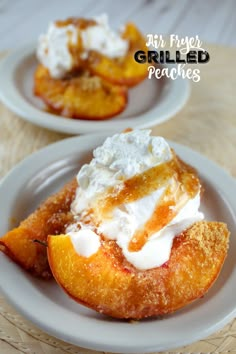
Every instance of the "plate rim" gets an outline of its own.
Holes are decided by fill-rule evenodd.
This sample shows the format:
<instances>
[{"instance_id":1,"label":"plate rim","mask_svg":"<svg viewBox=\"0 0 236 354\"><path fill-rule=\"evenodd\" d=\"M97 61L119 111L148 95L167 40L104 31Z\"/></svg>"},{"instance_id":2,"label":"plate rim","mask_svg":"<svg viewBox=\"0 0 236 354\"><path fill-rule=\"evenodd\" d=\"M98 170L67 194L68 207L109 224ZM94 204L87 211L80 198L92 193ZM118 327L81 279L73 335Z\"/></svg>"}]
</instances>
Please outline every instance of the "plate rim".
<instances>
[{"instance_id":1,"label":"plate rim","mask_svg":"<svg viewBox=\"0 0 236 354\"><path fill-rule=\"evenodd\" d=\"M14 72L20 64L35 53L36 43L30 43L16 49L0 60L0 74L1 78L0 85L0 99L7 107L21 118L35 125L55 131L67 134L88 134L106 131L113 132L124 129L128 127L141 129L151 127L155 125L160 124L172 118L175 114L181 110L187 101L190 95L190 85L189 80L178 77L176 80L167 79L168 93L160 104L156 105L148 111L135 117L127 118L119 122L118 117L110 120L97 121L85 120L75 120L62 117L43 111L34 106L24 98L14 84ZM161 118L158 117L161 111ZM164 107L166 111L162 112Z\"/></svg>"},{"instance_id":2,"label":"plate rim","mask_svg":"<svg viewBox=\"0 0 236 354\"><path fill-rule=\"evenodd\" d=\"M65 334L63 337L63 330L54 329L42 322L37 320L37 317L20 306L20 304L9 295L9 290L2 288L2 284L0 282L0 287L7 300L21 313L39 327L50 334L56 336L56 337L69 342L89 349L119 352L125 351L128 353L136 353L151 352L157 350L166 350L189 344L213 333L221 328L235 316L236 312L236 302L235 304L235 308L226 316L215 324L199 333L195 333L191 338L192 339L181 340L181 342L170 342L169 346L160 347L146 345L142 347L132 346L133 345L123 344L116 348L113 347L112 344L97 343L91 342L91 337L87 340L80 338L75 340L67 337ZM54 150L61 150L57 148L60 144L66 150L65 145L71 146L76 141L78 145L81 140L87 141L89 137L92 141L96 137L104 138L108 136L107 132L102 134L92 134L85 136L68 138L49 145L33 153L20 162L4 177L0 184L0 191L4 190L4 184L11 178L18 174L18 171L28 165L39 156L51 152ZM229 185L236 187L236 182L234 178L214 162L199 153L184 145L169 141L169 142L177 151L183 149L195 159L197 158L205 161L210 169L219 172L219 174L215 181L217 184L221 184L222 180L227 179L226 188L229 188ZM236 201L233 208L236 213Z\"/></svg>"}]
</instances>

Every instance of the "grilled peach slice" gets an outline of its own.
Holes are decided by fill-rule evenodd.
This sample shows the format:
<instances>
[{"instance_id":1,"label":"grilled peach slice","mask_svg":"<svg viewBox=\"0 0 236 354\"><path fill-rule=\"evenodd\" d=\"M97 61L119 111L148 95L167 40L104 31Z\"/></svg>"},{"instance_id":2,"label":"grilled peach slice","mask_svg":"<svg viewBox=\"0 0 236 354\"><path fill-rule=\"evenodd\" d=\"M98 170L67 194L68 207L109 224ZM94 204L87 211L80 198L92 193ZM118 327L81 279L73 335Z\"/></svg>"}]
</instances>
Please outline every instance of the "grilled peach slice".
<instances>
[{"instance_id":1,"label":"grilled peach slice","mask_svg":"<svg viewBox=\"0 0 236 354\"><path fill-rule=\"evenodd\" d=\"M77 181L74 179L63 187L57 194L51 196L33 213L19 225L20 226L7 233L0 239L0 249L16 262L21 265L24 269L31 271L34 275L45 278L51 277L51 272L48 264L46 247L33 241L36 239L39 241L46 242L48 234L59 234L64 232L66 224L72 221L72 216L69 211L71 203L74 197L77 186Z\"/></svg>"},{"instance_id":2,"label":"grilled peach slice","mask_svg":"<svg viewBox=\"0 0 236 354\"><path fill-rule=\"evenodd\" d=\"M88 58L88 68L92 73L101 77L115 84L124 85L131 87L136 85L146 78L148 73L147 69L149 64L145 63L141 64L136 62L134 58L134 53L138 50L147 50L145 43L145 39L136 26L132 23L127 23L122 36L125 39L129 42L129 49L127 55L123 57L113 59L94 51L91 52Z\"/></svg>"},{"instance_id":3,"label":"grilled peach slice","mask_svg":"<svg viewBox=\"0 0 236 354\"><path fill-rule=\"evenodd\" d=\"M73 298L80 303L100 312L117 318L138 319L151 316L167 314L181 308L196 299L203 296L216 279L221 269L227 253L229 233L225 224L216 222L198 222L175 239L173 245L169 261L160 267L145 271L139 271L126 261L115 241L102 240L98 251L87 259L76 252L68 235L54 236L48 236L48 259L53 274L59 285Z\"/></svg>"},{"instance_id":4,"label":"grilled peach slice","mask_svg":"<svg viewBox=\"0 0 236 354\"><path fill-rule=\"evenodd\" d=\"M120 113L125 109L127 102L127 88L111 84L102 79L97 76L91 76L86 72L77 73L76 76L66 78L64 79L55 79L51 77L48 70L40 64L36 70L34 84L34 93L38 96L54 111L66 117L75 118L101 120L110 118Z\"/></svg>"}]
</instances>

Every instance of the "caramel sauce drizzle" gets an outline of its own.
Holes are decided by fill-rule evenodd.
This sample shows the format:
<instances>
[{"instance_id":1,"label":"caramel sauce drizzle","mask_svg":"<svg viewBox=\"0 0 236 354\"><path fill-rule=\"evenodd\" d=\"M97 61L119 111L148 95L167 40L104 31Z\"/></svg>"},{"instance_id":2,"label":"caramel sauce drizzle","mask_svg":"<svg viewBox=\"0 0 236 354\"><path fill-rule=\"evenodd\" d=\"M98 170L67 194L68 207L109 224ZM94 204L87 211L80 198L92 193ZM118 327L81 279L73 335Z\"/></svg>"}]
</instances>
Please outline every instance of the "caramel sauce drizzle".
<instances>
[{"instance_id":1,"label":"caramel sauce drizzle","mask_svg":"<svg viewBox=\"0 0 236 354\"><path fill-rule=\"evenodd\" d=\"M185 204L198 193L200 187L200 183L195 170L181 160L173 153L173 159L167 162L149 169L142 173L127 180L120 186L111 187L105 197L101 198L97 201L97 206L94 210L99 209L99 213L102 218L111 218L113 209L123 204L129 203L142 198L152 193L156 190L168 184L166 189L160 199L151 217L142 228L137 231L132 238L129 245L129 251L140 251L149 238L155 233L159 231L171 221Z\"/></svg>"},{"instance_id":2,"label":"caramel sauce drizzle","mask_svg":"<svg viewBox=\"0 0 236 354\"><path fill-rule=\"evenodd\" d=\"M84 64L84 60L81 59L81 55L83 51L83 44L81 35L78 36L78 39L76 44L72 43L72 34L69 30L68 33L69 35L68 48L72 56L73 63L73 67L75 67L75 72L73 72L73 70L66 75L65 79L71 79L76 73L78 77L78 72L86 70L86 68ZM59 20L55 22L56 26L59 27L64 27L70 25L72 25L76 27L79 31L85 30L89 27L97 25L96 21L92 19L87 19L81 18L71 17L65 20Z\"/></svg>"},{"instance_id":3,"label":"caramel sauce drizzle","mask_svg":"<svg viewBox=\"0 0 236 354\"><path fill-rule=\"evenodd\" d=\"M73 17L71 17L65 20L59 20L55 21L56 26L59 27L64 27L69 25L73 25L79 29L82 30L86 29L90 26L93 26L97 24L98 23L94 20L92 19L88 19Z\"/></svg>"},{"instance_id":4,"label":"caramel sauce drizzle","mask_svg":"<svg viewBox=\"0 0 236 354\"><path fill-rule=\"evenodd\" d=\"M181 188L181 184L175 179L173 179L172 183L165 191L162 195L151 217L142 228L135 233L130 242L129 247L129 251L133 251L133 252L141 250L151 235L159 231L173 220L180 210L187 202L189 200L189 196L184 189Z\"/></svg>"}]
</instances>

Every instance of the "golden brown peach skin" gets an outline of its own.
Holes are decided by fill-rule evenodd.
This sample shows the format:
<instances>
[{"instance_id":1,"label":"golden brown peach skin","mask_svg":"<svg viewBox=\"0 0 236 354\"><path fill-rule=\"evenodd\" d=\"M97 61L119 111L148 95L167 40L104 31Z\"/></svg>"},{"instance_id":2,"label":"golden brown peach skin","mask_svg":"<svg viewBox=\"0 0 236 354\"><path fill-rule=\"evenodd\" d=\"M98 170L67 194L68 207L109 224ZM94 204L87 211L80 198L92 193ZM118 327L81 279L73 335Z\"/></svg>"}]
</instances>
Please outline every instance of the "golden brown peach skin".
<instances>
[{"instance_id":1,"label":"golden brown peach skin","mask_svg":"<svg viewBox=\"0 0 236 354\"><path fill-rule=\"evenodd\" d=\"M91 50L88 60L88 68L93 74L97 75L114 84L123 85L130 87L135 86L146 78L147 78L148 73L147 69L149 64L146 63L142 64L136 62L134 58L134 53L139 50L147 50L145 43L145 39L136 26L132 23L127 23L124 31L122 37L129 42L129 48L128 52L125 57L117 58L113 59Z\"/></svg>"},{"instance_id":2,"label":"golden brown peach skin","mask_svg":"<svg viewBox=\"0 0 236 354\"><path fill-rule=\"evenodd\" d=\"M75 194L75 192L77 185L77 181L74 179L68 183L56 194L51 196L33 213L27 218L16 228L5 234L0 240L0 249L16 262L21 265L24 269L28 270L37 276L45 278L51 277L51 272L48 264L46 247L38 243L32 242L36 239L43 242L47 242L47 236L52 233L60 233L64 232L66 223L71 222L70 206Z\"/></svg>"},{"instance_id":3,"label":"golden brown peach skin","mask_svg":"<svg viewBox=\"0 0 236 354\"><path fill-rule=\"evenodd\" d=\"M88 120L104 120L112 117L120 113L125 109L128 99L127 92L127 88L123 86L114 85L97 76L90 77L86 72L78 73L74 76L63 79L55 79L51 77L48 70L43 65L38 65L35 72L34 83L34 93L42 99L52 111L60 115L71 118L78 118Z\"/></svg>"},{"instance_id":4,"label":"golden brown peach skin","mask_svg":"<svg viewBox=\"0 0 236 354\"><path fill-rule=\"evenodd\" d=\"M59 285L73 298L80 303L100 312L117 318L132 319L139 319L151 316L167 314L181 308L194 300L203 296L214 282L219 274L227 253L229 233L225 224L216 222L198 222L178 237L174 241L169 261L160 267L145 271L140 271L136 269L125 260L120 249L114 241L103 241L97 253L88 258L79 255L74 249L69 236L48 236L48 259L53 274Z\"/></svg>"}]
</instances>

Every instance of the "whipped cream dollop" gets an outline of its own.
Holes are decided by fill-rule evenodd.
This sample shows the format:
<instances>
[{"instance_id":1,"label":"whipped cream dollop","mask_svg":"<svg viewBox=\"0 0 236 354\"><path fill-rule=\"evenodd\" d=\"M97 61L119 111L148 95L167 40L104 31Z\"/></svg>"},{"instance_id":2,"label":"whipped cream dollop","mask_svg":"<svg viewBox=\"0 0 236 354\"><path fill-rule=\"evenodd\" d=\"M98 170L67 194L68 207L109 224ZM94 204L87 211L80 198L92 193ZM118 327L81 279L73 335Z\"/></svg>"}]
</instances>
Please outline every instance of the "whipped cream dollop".
<instances>
[{"instance_id":1,"label":"whipped cream dollop","mask_svg":"<svg viewBox=\"0 0 236 354\"><path fill-rule=\"evenodd\" d=\"M88 56L89 50L94 50L106 56L111 58L115 58L125 56L128 50L129 45L127 41L122 38L119 34L114 31L112 31L109 25L108 20L108 16L105 14L93 18L98 24L94 26L90 26L81 32L82 39L85 52L84 53L84 57Z\"/></svg>"},{"instance_id":2,"label":"whipped cream dollop","mask_svg":"<svg viewBox=\"0 0 236 354\"><path fill-rule=\"evenodd\" d=\"M71 24L63 26L56 23L50 23L48 28L47 33L40 35L36 52L38 60L49 70L50 74L53 78L62 78L73 69L74 59L73 61L73 56L70 50L70 44L75 46L81 37L83 50L81 54L81 58L86 59L88 56L90 50L94 50L111 58L123 57L128 52L129 42L122 38L119 33L113 32L108 24L108 15L104 14L93 18L96 22L96 25L91 25L81 31L76 25Z\"/></svg>"},{"instance_id":3,"label":"whipped cream dollop","mask_svg":"<svg viewBox=\"0 0 236 354\"><path fill-rule=\"evenodd\" d=\"M100 239L99 235L94 232L88 225L83 225L85 224L78 223L75 228L75 225L70 225L67 229L67 231L70 235L71 240L77 253L82 255L85 257L89 257L98 251L98 250L100 246Z\"/></svg>"},{"instance_id":4,"label":"whipped cream dollop","mask_svg":"<svg viewBox=\"0 0 236 354\"><path fill-rule=\"evenodd\" d=\"M74 248L78 250L77 240L80 244L80 233L88 230L88 211L92 209L96 200L101 200L110 188L121 189L125 182L135 176L143 173L151 168L169 162L173 157L172 152L167 142L161 137L150 136L150 130L135 130L131 132L118 134L106 139L103 145L94 150L94 157L89 164L83 166L77 176L79 186L71 209L79 223L79 231L76 223L68 228L67 232L71 237ZM165 192L173 183L173 179L169 178L166 183L149 194L131 202L125 202L112 208L112 215L99 221L96 225L91 223L89 227L92 232L105 238L115 240L122 251L125 258L138 269L144 270L162 266L169 258L174 237L179 234L195 222L203 219L203 214L199 212L200 202L200 186L197 194L186 202L174 218L157 232L153 233L140 250L136 251L130 251L129 246L134 235L139 230L151 219L155 209ZM94 237L88 233L88 238L84 237L84 249L77 252L86 257L87 249L93 249L90 244L94 242ZM95 252L99 249L97 238Z\"/></svg>"},{"instance_id":5,"label":"whipped cream dollop","mask_svg":"<svg viewBox=\"0 0 236 354\"><path fill-rule=\"evenodd\" d=\"M69 49L69 43L76 45L78 38L78 33L77 28L73 25L61 26L57 26L56 23L50 23L48 29L47 33L40 35L36 52L38 60L49 70L50 74L53 78L61 78L68 72L72 69L73 65L73 59Z\"/></svg>"},{"instance_id":6,"label":"whipped cream dollop","mask_svg":"<svg viewBox=\"0 0 236 354\"><path fill-rule=\"evenodd\" d=\"M89 164L85 164L80 170L77 176L78 183L80 187L77 192L76 198L72 205L72 210L75 214L79 214L90 207L90 204L98 194L101 194L106 191L108 187L114 186L120 184L122 185L124 181L147 170L152 167L168 161L172 158L172 153L168 144L162 137L152 137L149 130L138 130L127 133L117 134L106 139L102 146L95 149L93 153L94 157Z\"/></svg>"}]
</instances>

